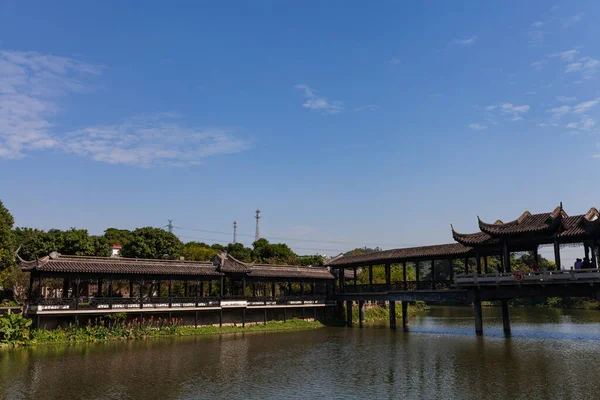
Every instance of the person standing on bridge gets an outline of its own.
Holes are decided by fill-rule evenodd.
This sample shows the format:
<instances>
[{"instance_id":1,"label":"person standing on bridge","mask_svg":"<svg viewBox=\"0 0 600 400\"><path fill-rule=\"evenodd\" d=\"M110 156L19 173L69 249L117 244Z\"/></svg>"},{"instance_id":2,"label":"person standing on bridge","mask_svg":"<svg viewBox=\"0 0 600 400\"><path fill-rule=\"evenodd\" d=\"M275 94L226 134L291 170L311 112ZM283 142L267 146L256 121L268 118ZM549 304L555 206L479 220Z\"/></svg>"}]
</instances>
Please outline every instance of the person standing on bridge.
<instances>
[{"instance_id":1,"label":"person standing on bridge","mask_svg":"<svg viewBox=\"0 0 600 400\"><path fill-rule=\"evenodd\" d=\"M579 258L577 258L574 264L574 269L577 270L581 269L582 265L582 260Z\"/></svg>"},{"instance_id":2,"label":"person standing on bridge","mask_svg":"<svg viewBox=\"0 0 600 400\"><path fill-rule=\"evenodd\" d=\"M591 264L589 259L588 257L584 257L583 262L581 266L582 270L583 269L591 268Z\"/></svg>"}]
</instances>

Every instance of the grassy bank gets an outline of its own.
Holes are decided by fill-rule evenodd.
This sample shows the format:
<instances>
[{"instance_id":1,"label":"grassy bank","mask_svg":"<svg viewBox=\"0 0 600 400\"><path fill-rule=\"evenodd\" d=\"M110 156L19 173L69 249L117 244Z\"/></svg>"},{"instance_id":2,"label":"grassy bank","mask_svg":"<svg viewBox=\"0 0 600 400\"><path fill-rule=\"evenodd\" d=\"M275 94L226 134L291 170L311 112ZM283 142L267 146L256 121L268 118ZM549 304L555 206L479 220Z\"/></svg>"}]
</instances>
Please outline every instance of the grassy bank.
<instances>
[{"instance_id":1,"label":"grassy bank","mask_svg":"<svg viewBox=\"0 0 600 400\"><path fill-rule=\"evenodd\" d=\"M31 330L29 321L20 316L14 317L10 324L6 323L8 335L0 333L0 347L7 347L94 342L145 339L155 337L180 336L193 336L240 333L303 330L314 329L326 326L320 322L294 319L286 321L271 321L266 324L246 324L245 328L240 325L222 326L200 326L196 327L183 325L181 320L156 319L127 321L123 320L106 320L100 319L84 326L72 325L67 328Z\"/></svg>"},{"instance_id":2,"label":"grassy bank","mask_svg":"<svg viewBox=\"0 0 600 400\"><path fill-rule=\"evenodd\" d=\"M370 323L385 322L389 321L389 308L379 305L365 305L365 323ZM425 303L417 301L410 304L408 309L409 311L409 317L425 309ZM359 310L356 304L354 305L352 310L353 322L359 323ZM402 318L402 307L398 303L395 310L397 320Z\"/></svg>"}]
</instances>

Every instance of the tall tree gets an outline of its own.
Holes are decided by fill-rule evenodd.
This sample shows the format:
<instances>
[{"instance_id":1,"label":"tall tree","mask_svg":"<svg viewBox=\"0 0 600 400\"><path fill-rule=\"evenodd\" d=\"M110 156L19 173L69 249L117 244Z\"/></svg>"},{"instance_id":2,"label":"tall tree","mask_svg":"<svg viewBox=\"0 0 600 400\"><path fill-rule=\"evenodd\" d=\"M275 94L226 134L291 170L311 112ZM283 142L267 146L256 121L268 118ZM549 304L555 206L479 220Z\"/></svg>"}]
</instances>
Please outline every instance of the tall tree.
<instances>
[{"instance_id":1,"label":"tall tree","mask_svg":"<svg viewBox=\"0 0 600 400\"><path fill-rule=\"evenodd\" d=\"M124 257L147 258L156 259L161 258L165 258L175 259L182 255L183 247L183 243L175 235L160 228L148 227L135 229L132 233L131 240L123 246L121 253Z\"/></svg>"},{"instance_id":2,"label":"tall tree","mask_svg":"<svg viewBox=\"0 0 600 400\"><path fill-rule=\"evenodd\" d=\"M14 263L13 236L12 230L14 222L14 218L9 211L3 204L0 199L0 271L6 269Z\"/></svg>"},{"instance_id":3,"label":"tall tree","mask_svg":"<svg viewBox=\"0 0 600 400\"><path fill-rule=\"evenodd\" d=\"M130 230L113 228L109 228L104 231L104 236L108 241L110 245L119 245L123 246L128 243L131 239L132 233Z\"/></svg>"},{"instance_id":4,"label":"tall tree","mask_svg":"<svg viewBox=\"0 0 600 400\"><path fill-rule=\"evenodd\" d=\"M218 251L212 248L205 243L197 242L187 242L183 247L182 255L184 256L186 260L195 261L209 261L218 254Z\"/></svg>"}]
</instances>

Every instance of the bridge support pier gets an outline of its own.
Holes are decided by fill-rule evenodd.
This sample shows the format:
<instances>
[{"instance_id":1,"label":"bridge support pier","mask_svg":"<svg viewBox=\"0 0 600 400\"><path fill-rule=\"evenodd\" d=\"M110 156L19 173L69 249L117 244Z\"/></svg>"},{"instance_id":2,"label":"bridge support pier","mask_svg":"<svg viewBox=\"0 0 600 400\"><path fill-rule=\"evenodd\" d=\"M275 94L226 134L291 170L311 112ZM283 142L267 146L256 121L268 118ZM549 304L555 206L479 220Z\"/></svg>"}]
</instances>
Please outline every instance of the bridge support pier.
<instances>
[{"instance_id":1,"label":"bridge support pier","mask_svg":"<svg viewBox=\"0 0 600 400\"><path fill-rule=\"evenodd\" d=\"M474 307L475 330L477 336L479 336L483 335L483 329L482 312L481 297L479 291L477 290L475 294Z\"/></svg>"},{"instance_id":2,"label":"bridge support pier","mask_svg":"<svg viewBox=\"0 0 600 400\"><path fill-rule=\"evenodd\" d=\"M346 302L346 317L347 321L346 322L348 327L352 327L352 301L348 300Z\"/></svg>"},{"instance_id":3,"label":"bridge support pier","mask_svg":"<svg viewBox=\"0 0 600 400\"><path fill-rule=\"evenodd\" d=\"M408 315L409 315L408 311L408 307L409 303L406 301L402 301L402 315L403 331L407 332L409 330Z\"/></svg>"},{"instance_id":4,"label":"bridge support pier","mask_svg":"<svg viewBox=\"0 0 600 400\"><path fill-rule=\"evenodd\" d=\"M364 313L364 300L360 300L359 303L359 326L362 328L364 325L365 316Z\"/></svg>"},{"instance_id":5,"label":"bridge support pier","mask_svg":"<svg viewBox=\"0 0 600 400\"><path fill-rule=\"evenodd\" d=\"M390 300L389 303L389 308L390 328L393 330L397 329L396 328L396 302Z\"/></svg>"},{"instance_id":6,"label":"bridge support pier","mask_svg":"<svg viewBox=\"0 0 600 400\"><path fill-rule=\"evenodd\" d=\"M502 308L503 328L505 336L510 336L511 332L510 322L509 301L507 300L502 300L501 302Z\"/></svg>"}]
</instances>

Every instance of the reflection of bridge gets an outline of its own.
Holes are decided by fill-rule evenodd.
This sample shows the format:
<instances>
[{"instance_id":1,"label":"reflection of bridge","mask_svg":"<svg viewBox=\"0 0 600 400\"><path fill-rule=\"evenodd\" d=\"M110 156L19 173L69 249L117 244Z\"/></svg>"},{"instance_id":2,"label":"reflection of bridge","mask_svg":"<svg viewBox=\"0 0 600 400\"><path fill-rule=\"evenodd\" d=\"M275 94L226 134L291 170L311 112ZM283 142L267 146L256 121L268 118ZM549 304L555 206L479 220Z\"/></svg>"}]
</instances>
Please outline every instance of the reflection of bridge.
<instances>
[{"instance_id":1,"label":"reflection of bridge","mask_svg":"<svg viewBox=\"0 0 600 400\"><path fill-rule=\"evenodd\" d=\"M352 301L358 301L360 324L364 322L364 301L390 301L390 326L395 327L395 301L402 301L404 330L408 328L406 316L408 302L419 300L434 302L446 301L453 302L473 303L476 333L483 333L481 306L481 301L501 301L505 333L510 334L509 301L516 298L527 297L545 298L562 296L600 298L600 272L597 268L598 244L600 236L600 213L593 207L585 215L568 216L560 205L552 213L534 214L525 211L517 220L505 223L499 220L492 224L487 224L479 220L480 233L460 234L452 229L453 237L459 243L388 250L333 259L328 264L336 274L336 297L338 301L346 301L348 325L351 324ZM590 268L579 270L568 270L561 265L560 247L583 244L586 263ZM532 252L534 264L523 272L519 272L515 266L511 266L511 252ZM545 245L553 246L555 265L540 271L538 248Z\"/></svg>"}]
</instances>

